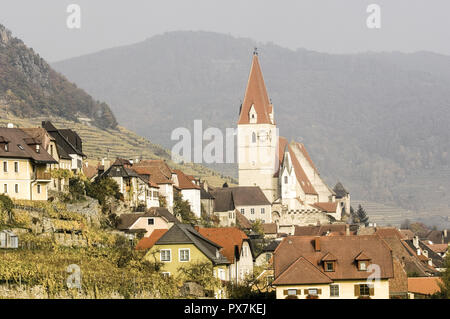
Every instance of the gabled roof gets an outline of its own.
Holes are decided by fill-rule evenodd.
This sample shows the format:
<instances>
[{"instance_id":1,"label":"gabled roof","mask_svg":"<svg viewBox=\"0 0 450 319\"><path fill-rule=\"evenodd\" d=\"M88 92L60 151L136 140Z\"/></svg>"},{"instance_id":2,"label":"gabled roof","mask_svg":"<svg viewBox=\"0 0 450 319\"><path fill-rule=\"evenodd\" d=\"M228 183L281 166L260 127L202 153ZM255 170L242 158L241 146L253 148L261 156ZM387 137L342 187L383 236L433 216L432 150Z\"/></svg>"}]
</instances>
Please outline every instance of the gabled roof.
<instances>
[{"instance_id":1,"label":"gabled roof","mask_svg":"<svg viewBox=\"0 0 450 319\"><path fill-rule=\"evenodd\" d=\"M140 240L136 246L136 250L144 250L152 248L155 243L169 230L165 229L155 229L151 234L149 237L144 237Z\"/></svg>"},{"instance_id":2,"label":"gabled roof","mask_svg":"<svg viewBox=\"0 0 450 319\"><path fill-rule=\"evenodd\" d=\"M203 254L215 264L228 264L231 262L220 253L216 256L216 251L221 249L222 247L206 238L197 232L192 226L185 224L176 224L169 229L156 243L158 245L185 244L192 244L196 246Z\"/></svg>"},{"instance_id":3,"label":"gabled roof","mask_svg":"<svg viewBox=\"0 0 450 319\"><path fill-rule=\"evenodd\" d=\"M190 178L180 170L175 169L175 170L172 171L177 175L178 181L178 186L181 190L186 189L196 189L200 190L200 186L194 184Z\"/></svg>"},{"instance_id":4,"label":"gabled roof","mask_svg":"<svg viewBox=\"0 0 450 319\"><path fill-rule=\"evenodd\" d=\"M331 253L330 252L326 253L322 258L321 261L335 261L338 259Z\"/></svg>"},{"instance_id":5,"label":"gabled roof","mask_svg":"<svg viewBox=\"0 0 450 319\"><path fill-rule=\"evenodd\" d=\"M296 177L297 180L300 186L306 195L307 194L314 195L318 195L312 184L308 178L300 163L297 158L292 148L292 147L291 143L288 147L289 156L290 156Z\"/></svg>"},{"instance_id":6,"label":"gabled roof","mask_svg":"<svg viewBox=\"0 0 450 319\"><path fill-rule=\"evenodd\" d=\"M246 90L243 103L242 104L238 124L250 124L249 113L252 107L253 106L257 114L257 123L266 123L270 124L271 122L269 114L272 110L271 106L261 69L259 62L258 55L254 53L252 63Z\"/></svg>"},{"instance_id":7,"label":"gabled roof","mask_svg":"<svg viewBox=\"0 0 450 319\"><path fill-rule=\"evenodd\" d=\"M60 158L67 159L71 159L70 154L76 154L85 157L86 155L82 153L81 148L81 140L78 135L74 132L69 134L68 131L64 131L64 134L59 130L49 121L42 121L42 127L47 130L47 131L55 140ZM68 138L70 134L71 139L75 138L80 140L80 145L76 146L71 143ZM74 137L76 134L77 138Z\"/></svg>"},{"instance_id":8,"label":"gabled roof","mask_svg":"<svg viewBox=\"0 0 450 319\"><path fill-rule=\"evenodd\" d=\"M449 245L447 244L429 244L426 246L430 247L430 249L437 253L444 253L448 251L449 249Z\"/></svg>"},{"instance_id":9,"label":"gabled roof","mask_svg":"<svg viewBox=\"0 0 450 319\"><path fill-rule=\"evenodd\" d=\"M438 268L442 268L444 265L444 258L443 258L424 243L423 241L419 240L419 247L422 251L426 250L428 254L427 260L431 258L434 267ZM416 251L416 247L414 245L413 240L405 240L405 241L409 246L412 250ZM424 255L418 255L420 259L425 260L422 256Z\"/></svg>"},{"instance_id":10,"label":"gabled roof","mask_svg":"<svg viewBox=\"0 0 450 319\"><path fill-rule=\"evenodd\" d=\"M408 279L408 292L425 295L431 295L440 291L440 288L439 283L443 284L441 278L437 277L411 277L409 278Z\"/></svg>"},{"instance_id":11,"label":"gabled roof","mask_svg":"<svg viewBox=\"0 0 450 319\"><path fill-rule=\"evenodd\" d=\"M249 240L246 234L241 230L235 227L221 227L219 228L199 228L198 231L201 235L210 240L222 246L221 252L231 263L235 263L236 253L238 258L239 258L242 248L243 243Z\"/></svg>"},{"instance_id":12,"label":"gabled roof","mask_svg":"<svg viewBox=\"0 0 450 319\"><path fill-rule=\"evenodd\" d=\"M299 226L295 225L294 235L297 236L323 236L327 234L332 233L338 235L345 235L346 233L346 229L347 225L345 224L327 224L329 225L311 226Z\"/></svg>"},{"instance_id":13,"label":"gabled roof","mask_svg":"<svg viewBox=\"0 0 450 319\"><path fill-rule=\"evenodd\" d=\"M52 164L58 162L48 153L44 147L40 147L38 153L36 149L36 145L41 145L40 141L33 138L29 135L23 130L19 128L6 128L2 127L4 128L0 128L0 136L3 141L3 144L8 144L8 151L6 151L4 147L0 147L0 157L7 158L19 158L32 160L33 162L41 164Z\"/></svg>"},{"instance_id":14,"label":"gabled roof","mask_svg":"<svg viewBox=\"0 0 450 319\"><path fill-rule=\"evenodd\" d=\"M317 284L321 284L332 283L333 280L308 260L301 256L293 263L281 274L274 280L273 285L293 285L308 284L312 283Z\"/></svg>"},{"instance_id":15,"label":"gabled roof","mask_svg":"<svg viewBox=\"0 0 450 319\"><path fill-rule=\"evenodd\" d=\"M302 257L315 267L321 272L324 272L321 259L329 252L336 257L337 266L334 272L326 272L326 276L333 280L358 280L367 279L371 272L359 271L356 264L355 259L363 250L366 255L371 257L371 262L380 266L381 269L380 278L386 279L393 277L393 261L391 251L388 245L378 235L363 235L359 236L327 236L323 237L307 236L291 236L284 239L274 252L274 263L275 277L278 278L289 269L292 264ZM301 283L315 283L314 279L305 278ZM320 239L320 250L316 250L316 241ZM293 275L287 278L292 278L293 282L297 283L296 276ZM283 280L283 284L289 284L288 280ZM294 274L301 276L300 272L295 272Z\"/></svg>"},{"instance_id":16,"label":"gabled roof","mask_svg":"<svg viewBox=\"0 0 450 319\"><path fill-rule=\"evenodd\" d=\"M241 186L237 187L230 187L218 188L211 190L211 194L215 197L215 212L224 212L233 210L239 206L255 206L271 205L267 198L262 191L259 186Z\"/></svg>"},{"instance_id":17,"label":"gabled roof","mask_svg":"<svg viewBox=\"0 0 450 319\"><path fill-rule=\"evenodd\" d=\"M174 184L171 180L171 175L167 176L166 176L161 168L157 166L144 166L143 164L139 163L134 165L133 164L133 169L139 174L149 175L151 181L157 184Z\"/></svg>"},{"instance_id":18,"label":"gabled roof","mask_svg":"<svg viewBox=\"0 0 450 319\"><path fill-rule=\"evenodd\" d=\"M161 207L151 207L146 212L142 213L137 213L121 214L119 217L119 222L117 228L120 230L126 230L130 228L139 218L144 217L160 217L169 222L174 224L179 223L179 220L165 208Z\"/></svg>"}]
</instances>

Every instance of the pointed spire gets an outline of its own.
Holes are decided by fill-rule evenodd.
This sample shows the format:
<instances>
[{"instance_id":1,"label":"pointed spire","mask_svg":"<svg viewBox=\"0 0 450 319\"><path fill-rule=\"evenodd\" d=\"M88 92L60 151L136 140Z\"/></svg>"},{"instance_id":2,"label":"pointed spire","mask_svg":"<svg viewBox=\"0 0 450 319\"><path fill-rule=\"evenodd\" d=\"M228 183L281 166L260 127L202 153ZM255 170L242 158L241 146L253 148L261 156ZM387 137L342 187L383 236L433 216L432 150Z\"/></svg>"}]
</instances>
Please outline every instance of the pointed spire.
<instances>
[{"instance_id":1,"label":"pointed spire","mask_svg":"<svg viewBox=\"0 0 450 319\"><path fill-rule=\"evenodd\" d=\"M252 64L249 77L244 99L239 119L238 124L250 124L249 113L253 105L256 114L256 123L272 123L269 115L272 111L272 107L268 95L261 69L259 62L258 52L256 47L253 53Z\"/></svg>"}]
</instances>

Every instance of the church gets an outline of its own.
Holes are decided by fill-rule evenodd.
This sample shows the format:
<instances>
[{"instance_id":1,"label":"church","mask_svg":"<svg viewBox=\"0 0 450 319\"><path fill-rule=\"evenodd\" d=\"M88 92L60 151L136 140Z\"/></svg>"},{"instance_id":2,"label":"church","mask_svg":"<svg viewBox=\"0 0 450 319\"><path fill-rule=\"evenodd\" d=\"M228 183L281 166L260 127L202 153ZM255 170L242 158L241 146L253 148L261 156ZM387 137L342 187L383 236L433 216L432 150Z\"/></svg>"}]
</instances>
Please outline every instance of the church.
<instances>
[{"instance_id":1,"label":"church","mask_svg":"<svg viewBox=\"0 0 450 319\"><path fill-rule=\"evenodd\" d=\"M237 125L238 139L238 154L239 186L258 186L272 205L271 222L277 223L279 227L297 225L301 226L308 225L326 224L345 221L350 211L350 195L341 183L337 183L332 190L322 178L303 144L294 141L290 142L284 137L279 136L274 114L275 110L268 95L256 49L253 54L252 63L244 98L240 108Z\"/></svg>"}]
</instances>

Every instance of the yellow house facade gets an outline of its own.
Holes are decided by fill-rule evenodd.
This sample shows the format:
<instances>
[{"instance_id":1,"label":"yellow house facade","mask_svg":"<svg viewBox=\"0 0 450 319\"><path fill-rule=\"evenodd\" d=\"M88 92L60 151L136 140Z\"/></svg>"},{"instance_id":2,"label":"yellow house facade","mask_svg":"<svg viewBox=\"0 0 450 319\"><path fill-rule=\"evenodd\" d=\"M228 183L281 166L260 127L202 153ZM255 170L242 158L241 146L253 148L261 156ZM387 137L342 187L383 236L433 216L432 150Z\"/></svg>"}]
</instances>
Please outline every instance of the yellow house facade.
<instances>
[{"instance_id":1,"label":"yellow house facade","mask_svg":"<svg viewBox=\"0 0 450 319\"><path fill-rule=\"evenodd\" d=\"M51 181L50 165L57 163L47 152L39 140L33 138L24 131L18 128L11 128L0 128L0 192L9 196L14 199L35 200L47 200L48 196L47 191L48 186Z\"/></svg>"}]
</instances>

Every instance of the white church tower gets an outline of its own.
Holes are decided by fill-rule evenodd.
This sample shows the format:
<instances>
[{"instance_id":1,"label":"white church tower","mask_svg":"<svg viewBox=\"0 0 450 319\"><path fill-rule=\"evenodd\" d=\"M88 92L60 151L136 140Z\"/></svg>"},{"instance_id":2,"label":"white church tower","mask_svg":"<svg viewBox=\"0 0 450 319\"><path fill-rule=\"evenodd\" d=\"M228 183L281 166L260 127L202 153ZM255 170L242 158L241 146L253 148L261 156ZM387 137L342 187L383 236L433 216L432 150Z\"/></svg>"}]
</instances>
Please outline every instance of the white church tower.
<instances>
[{"instance_id":1,"label":"white church tower","mask_svg":"<svg viewBox=\"0 0 450 319\"><path fill-rule=\"evenodd\" d=\"M269 201L272 202L279 197L278 190L278 178L274 176L277 173L279 165L278 152L278 137L277 130L274 119L273 107L268 96L258 58L258 54L255 50L245 95L240 111L238 123L238 148L239 186L259 186Z\"/></svg>"}]
</instances>

